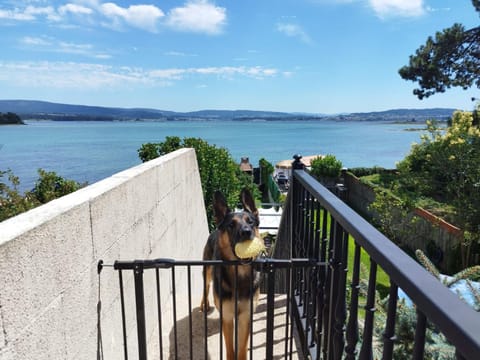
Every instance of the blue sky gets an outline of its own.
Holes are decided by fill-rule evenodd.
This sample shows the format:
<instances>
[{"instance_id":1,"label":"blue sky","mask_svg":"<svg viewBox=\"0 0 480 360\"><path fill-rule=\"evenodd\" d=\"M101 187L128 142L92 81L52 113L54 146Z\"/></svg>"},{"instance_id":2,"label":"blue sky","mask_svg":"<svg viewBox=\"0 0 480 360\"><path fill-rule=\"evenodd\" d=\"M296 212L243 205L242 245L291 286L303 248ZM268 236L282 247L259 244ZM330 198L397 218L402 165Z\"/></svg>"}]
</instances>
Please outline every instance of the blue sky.
<instances>
[{"instance_id":1,"label":"blue sky","mask_svg":"<svg viewBox=\"0 0 480 360\"><path fill-rule=\"evenodd\" d=\"M468 28L478 25L479 18L469 0L174 0L112 0L1 0L0 5L0 99L34 99L64 103L124 107L146 107L177 111L208 109L244 109L320 113L376 111L397 108L449 107L472 110L471 97L479 97L478 89L462 90L453 89L421 101L411 93L416 84L401 79L397 71L430 35L459 21Z\"/></svg>"}]
</instances>

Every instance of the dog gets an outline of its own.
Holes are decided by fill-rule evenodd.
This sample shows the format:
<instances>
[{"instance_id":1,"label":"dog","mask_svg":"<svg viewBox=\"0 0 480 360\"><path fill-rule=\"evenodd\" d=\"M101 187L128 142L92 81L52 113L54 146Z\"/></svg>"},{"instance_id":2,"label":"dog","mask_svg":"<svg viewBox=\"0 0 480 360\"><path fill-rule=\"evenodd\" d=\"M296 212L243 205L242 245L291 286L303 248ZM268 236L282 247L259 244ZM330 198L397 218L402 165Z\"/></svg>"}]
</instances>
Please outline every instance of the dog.
<instances>
[{"instance_id":1,"label":"dog","mask_svg":"<svg viewBox=\"0 0 480 360\"><path fill-rule=\"evenodd\" d=\"M226 348L227 360L234 360L234 322L237 321L238 337L238 344L237 355L239 360L246 360L251 318L251 301L254 310L258 301L260 280L260 273L252 269L250 264L245 263L237 266L237 271L234 265L225 265L205 266L203 273L206 290L199 309L209 312L210 307L208 299L210 286L213 277L213 293L215 306L222 315L222 329ZM235 253L235 245L246 240L251 240L255 237L259 237L259 215L250 191L243 189L240 196L244 211L233 212L229 209L223 194L217 191L214 195L213 208L217 228L210 235L204 248L203 260L240 260ZM237 313L235 314L235 295L238 299L236 305Z\"/></svg>"}]
</instances>

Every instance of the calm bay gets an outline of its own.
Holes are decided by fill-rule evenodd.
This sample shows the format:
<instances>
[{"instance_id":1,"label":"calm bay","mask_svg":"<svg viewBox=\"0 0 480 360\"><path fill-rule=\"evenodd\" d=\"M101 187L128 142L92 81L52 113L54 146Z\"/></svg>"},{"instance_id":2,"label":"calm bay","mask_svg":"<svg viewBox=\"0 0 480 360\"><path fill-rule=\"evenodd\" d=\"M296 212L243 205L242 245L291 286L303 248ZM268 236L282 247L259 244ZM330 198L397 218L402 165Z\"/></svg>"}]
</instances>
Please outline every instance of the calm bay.
<instances>
[{"instance_id":1,"label":"calm bay","mask_svg":"<svg viewBox=\"0 0 480 360\"><path fill-rule=\"evenodd\" d=\"M228 150L235 160L240 161L241 157L248 157L255 167L262 156L273 164L281 160L292 159L293 154L311 155L318 154L333 154L347 167L372 166L376 165L391 168L409 152L412 143L420 141L421 132L408 130L425 128L424 124L403 124L374 122L294 121L240 121L206 120L204 121L176 121L160 122L138 121L102 122L90 121L26 121L27 126L0 126L0 170L11 169L21 180L20 190L31 189L38 177L37 168L57 172L60 176L82 182L92 183L135 165L140 164L137 151L144 142L162 142L166 136L197 137Z\"/></svg>"}]
</instances>

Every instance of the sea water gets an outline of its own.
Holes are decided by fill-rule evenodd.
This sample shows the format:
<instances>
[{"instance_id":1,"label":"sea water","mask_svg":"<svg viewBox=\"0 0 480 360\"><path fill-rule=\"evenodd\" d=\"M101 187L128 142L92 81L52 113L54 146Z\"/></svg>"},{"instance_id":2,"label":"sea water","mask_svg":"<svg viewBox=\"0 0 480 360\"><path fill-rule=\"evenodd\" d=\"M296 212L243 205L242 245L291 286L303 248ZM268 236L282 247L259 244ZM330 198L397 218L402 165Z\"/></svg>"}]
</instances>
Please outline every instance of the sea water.
<instances>
[{"instance_id":1,"label":"sea water","mask_svg":"<svg viewBox=\"0 0 480 360\"><path fill-rule=\"evenodd\" d=\"M257 121L194 120L157 122L149 121L128 121L108 122L86 121L27 121L25 126L0 126L0 170L10 169L20 178L21 190L31 189L38 178L37 169L52 171L63 177L81 182L92 183L140 163L137 151L143 143L163 141L166 136L197 137L217 146L226 148L238 163L242 157L248 157L253 165L257 166L259 159L263 157L273 164L282 160L291 159L294 154L308 155L323 154L334 154L346 167L377 166L392 168L407 155L413 142L420 142L421 131L411 131L425 128L424 124L403 124L372 122L296 121Z\"/></svg>"}]
</instances>

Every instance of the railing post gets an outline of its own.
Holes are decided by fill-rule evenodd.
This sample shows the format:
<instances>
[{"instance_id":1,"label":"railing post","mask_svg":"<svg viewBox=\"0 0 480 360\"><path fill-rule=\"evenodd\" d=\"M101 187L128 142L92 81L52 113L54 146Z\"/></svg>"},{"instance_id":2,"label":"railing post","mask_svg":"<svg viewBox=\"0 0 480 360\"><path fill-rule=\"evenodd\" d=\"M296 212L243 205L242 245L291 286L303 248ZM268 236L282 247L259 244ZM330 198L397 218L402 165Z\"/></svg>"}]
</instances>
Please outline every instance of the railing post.
<instances>
[{"instance_id":1,"label":"railing post","mask_svg":"<svg viewBox=\"0 0 480 360\"><path fill-rule=\"evenodd\" d=\"M357 352L356 348L359 337L358 330L358 307L360 287L359 279L360 277L360 262L361 248L356 242L355 248L352 279L351 282L351 290L349 315L349 319L346 332L347 345L345 350L346 354L345 360L355 360Z\"/></svg>"},{"instance_id":2,"label":"railing post","mask_svg":"<svg viewBox=\"0 0 480 360\"><path fill-rule=\"evenodd\" d=\"M145 325L145 306L144 301L143 270L143 264L140 262L136 262L134 269L134 277L135 295L136 305L137 327L137 333L139 360L146 360L147 358L146 328Z\"/></svg>"},{"instance_id":3,"label":"railing post","mask_svg":"<svg viewBox=\"0 0 480 360\"><path fill-rule=\"evenodd\" d=\"M373 336L374 318L374 314L376 310L375 305L375 298L376 282L377 266L376 262L370 257L370 268L368 284L367 297L365 308L365 316L363 338L362 344L359 356L359 360L369 360L373 359L373 350L372 346Z\"/></svg>"},{"instance_id":4,"label":"railing post","mask_svg":"<svg viewBox=\"0 0 480 360\"><path fill-rule=\"evenodd\" d=\"M323 347L324 359L328 360L332 359L333 355L332 337L333 333L332 329L333 325L332 302L332 292L333 276L332 263L334 228L331 224L334 223L334 219L329 213L327 216L330 222L330 226L328 232L328 247L325 260L328 264L325 277L324 290L324 304L323 313L324 343Z\"/></svg>"},{"instance_id":5,"label":"railing post","mask_svg":"<svg viewBox=\"0 0 480 360\"><path fill-rule=\"evenodd\" d=\"M325 318L325 313L324 313L326 305L325 300L326 299L325 295L326 281L328 270L326 267L322 267L319 272L318 294L317 296L318 308L317 306L318 317L317 324L318 332L317 330L318 335L317 340L318 344L317 357L319 359L321 358L320 354L323 350L324 353L326 348L325 346L322 347L322 343L326 344L325 343L326 334L328 333L325 326L326 323ZM323 210L322 213L321 244L320 245L320 261L324 263L328 262L327 257L327 249L329 241L328 236L327 226L328 220L328 215L327 211Z\"/></svg>"},{"instance_id":6,"label":"railing post","mask_svg":"<svg viewBox=\"0 0 480 360\"><path fill-rule=\"evenodd\" d=\"M123 282L122 270L119 270L119 276L120 298L121 307L122 321L123 336L124 350L124 360L128 360L128 353L127 332L126 325L125 304Z\"/></svg>"},{"instance_id":7,"label":"railing post","mask_svg":"<svg viewBox=\"0 0 480 360\"><path fill-rule=\"evenodd\" d=\"M304 170L305 168L305 166L301 161L302 156L298 154L297 154L293 156L294 160L292 163L292 169L295 170Z\"/></svg>"},{"instance_id":8,"label":"railing post","mask_svg":"<svg viewBox=\"0 0 480 360\"><path fill-rule=\"evenodd\" d=\"M266 346L266 359L273 359L274 329L274 320L275 284L275 273L274 269L273 264L266 262L267 270L267 313Z\"/></svg>"},{"instance_id":9,"label":"railing post","mask_svg":"<svg viewBox=\"0 0 480 360\"><path fill-rule=\"evenodd\" d=\"M393 351L395 339L395 323L398 291L398 287L391 279L390 284L390 288L388 304L386 325L384 335L383 333L384 341L384 347L382 356L382 360L389 360L393 358Z\"/></svg>"},{"instance_id":10,"label":"railing post","mask_svg":"<svg viewBox=\"0 0 480 360\"><path fill-rule=\"evenodd\" d=\"M335 271L337 272L335 284L337 284L336 297L335 312L334 339L333 347L335 359L342 359L345 343L345 338L344 334L345 330L346 310L346 277L348 269L347 263L348 251L348 235L338 222L336 225L336 239L340 244L335 246L337 253L335 256L339 258L339 261Z\"/></svg>"},{"instance_id":11,"label":"railing post","mask_svg":"<svg viewBox=\"0 0 480 360\"><path fill-rule=\"evenodd\" d=\"M417 307L417 323L416 327L414 343L413 354L412 359L424 359L425 340L427 321L426 317Z\"/></svg>"}]
</instances>

